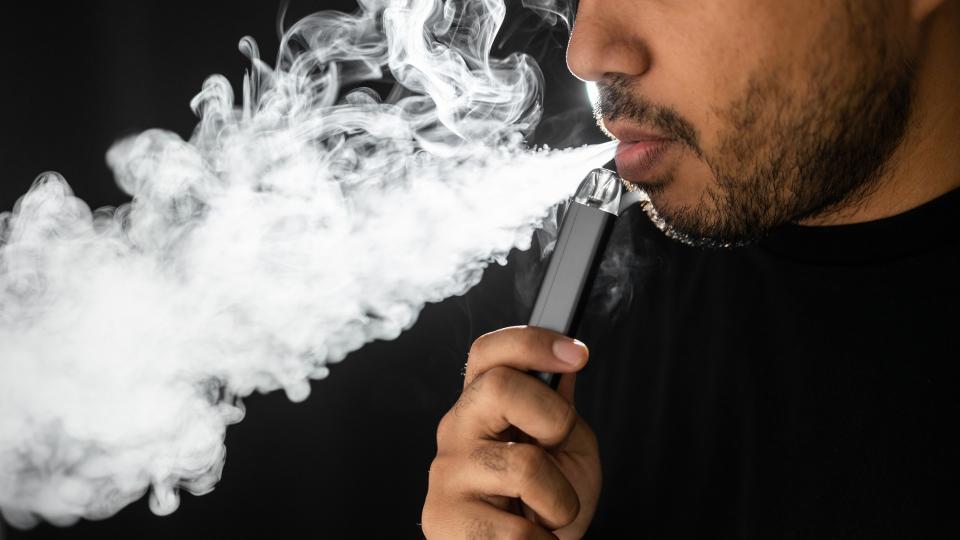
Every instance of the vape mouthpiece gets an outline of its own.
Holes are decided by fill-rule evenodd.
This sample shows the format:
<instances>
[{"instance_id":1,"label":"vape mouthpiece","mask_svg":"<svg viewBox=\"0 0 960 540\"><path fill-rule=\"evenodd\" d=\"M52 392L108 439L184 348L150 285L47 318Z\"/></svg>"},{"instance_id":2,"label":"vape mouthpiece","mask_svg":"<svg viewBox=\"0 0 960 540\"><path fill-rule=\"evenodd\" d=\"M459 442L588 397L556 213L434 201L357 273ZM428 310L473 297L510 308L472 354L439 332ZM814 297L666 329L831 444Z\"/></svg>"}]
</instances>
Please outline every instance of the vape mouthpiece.
<instances>
[{"instance_id":1,"label":"vape mouthpiece","mask_svg":"<svg viewBox=\"0 0 960 540\"><path fill-rule=\"evenodd\" d=\"M623 191L622 182L617 174L609 170L600 168L590 172L580 185L574 197L573 202L592 207L611 214L617 216L620 210L621 195Z\"/></svg>"}]
</instances>

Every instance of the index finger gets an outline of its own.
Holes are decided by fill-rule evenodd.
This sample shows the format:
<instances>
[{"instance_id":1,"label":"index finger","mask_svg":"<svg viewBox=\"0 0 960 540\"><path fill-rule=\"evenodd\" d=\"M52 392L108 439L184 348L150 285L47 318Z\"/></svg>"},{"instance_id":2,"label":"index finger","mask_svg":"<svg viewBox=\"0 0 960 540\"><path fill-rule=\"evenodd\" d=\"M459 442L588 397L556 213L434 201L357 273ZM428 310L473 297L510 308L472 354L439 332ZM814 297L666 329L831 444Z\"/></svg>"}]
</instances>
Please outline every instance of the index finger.
<instances>
[{"instance_id":1,"label":"index finger","mask_svg":"<svg viewBox=\"0 0 960 540\"><path fill-rule=\"evenodd\" d=\"M585 364L589 355L587 347L580 341L552 331L532 326L516 326L502 329L483 335L474 342L469 353L464 380L464 387L468 386L480 375L496 366L503 366L525 371L534 370L553 373L572 373L580 370Z\"/></svg>"}]
</instances>

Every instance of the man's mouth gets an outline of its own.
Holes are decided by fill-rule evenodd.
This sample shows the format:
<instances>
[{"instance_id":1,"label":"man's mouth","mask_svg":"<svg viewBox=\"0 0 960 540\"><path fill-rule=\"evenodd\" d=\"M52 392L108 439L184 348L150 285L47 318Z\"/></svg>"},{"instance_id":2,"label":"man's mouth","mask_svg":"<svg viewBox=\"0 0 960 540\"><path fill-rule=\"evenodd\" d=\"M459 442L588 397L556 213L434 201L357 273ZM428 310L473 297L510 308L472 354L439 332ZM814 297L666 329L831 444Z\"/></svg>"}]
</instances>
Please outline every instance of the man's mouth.
<instances>
[{"instance_id":1,"label":"man's mouth","mask_svg":"<svg viewBox=\"0 0 960 540\"><path fill-rule=\"evenodd\" d=\"M656 170L670 151L674 148L676 141L671 139L652 137L638 140L621 140L616 152L615 160L618 172L624 180L634 183L645 183L651 181L655 176Z\"/></svg>"},{"instance_id":2,"label":"man's mouth","mask_svg":"<svg viewBox=\"0 0 960 540\"><path fill-rule=\"evenodd\" d=\"M666 156L676 145L676 140L667 137L655 131L643 129L637 125L614 121L605 123L605 127L609 133L620 141L615 158L618 172L624 180L634 183L647 183L654 179L656 170Z\"/></svg>"}]
</instances>

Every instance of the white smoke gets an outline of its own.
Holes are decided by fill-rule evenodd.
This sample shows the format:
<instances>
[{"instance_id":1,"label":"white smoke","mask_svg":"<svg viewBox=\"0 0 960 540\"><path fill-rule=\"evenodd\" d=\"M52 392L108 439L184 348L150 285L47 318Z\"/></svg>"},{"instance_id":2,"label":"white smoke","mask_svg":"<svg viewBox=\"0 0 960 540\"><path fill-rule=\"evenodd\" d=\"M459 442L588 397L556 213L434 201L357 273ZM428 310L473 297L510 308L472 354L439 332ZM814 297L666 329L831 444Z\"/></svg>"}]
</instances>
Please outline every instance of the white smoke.
<instances>
[{"instance_id":1,"label":"white smoke","mask_svg":"<svg viewBox=\"0 0 960 540\"><path fill-rule=\"evenodd\" d=\"M572 0L521 0L522 5L526 8L538 12L549 24L554 25L559 21L563 22L567 29L572 29L572 26L576 9L576 3Z\"/></svg>"},{"instance_id":2,"label":"white smoke","mask_svg":"<svg viewBox=\"0 0 960 540\"><path fill-rule=\"evenodd\" d=\"M42 519L61 525L109 516L150 490L150 508L162 515L177 509L179 487L197 495L211 490L221 475L225 427L242 419L241 396L283 389L292 401L307 398L310 380L326 377L329 365L374 339L391 339L413 324L424 304L467 292L490 262L502 260L513 247L524 249L549 208L569 195L589 169L611 159L610 145L563 152L525 150L522 140L540 118L541 73L527 56L490 59L489 52L504 15L503 0L361 0L358 13L321 12L299 21L285 33L275 69L261 61L251 38L240 43L252 64L237 105L227 79L212 75L192 103L201 120L189 142L167 131L152 130L119 142L106 155L119 183L134 199L120 208L91 211L56 173L43 174L11 212L0 215L0 511L14 526L27 527ZM343 93L343 86L383 79L388 72L407 89L386 102L366 88Z\"/></svg>"}]
</instances>

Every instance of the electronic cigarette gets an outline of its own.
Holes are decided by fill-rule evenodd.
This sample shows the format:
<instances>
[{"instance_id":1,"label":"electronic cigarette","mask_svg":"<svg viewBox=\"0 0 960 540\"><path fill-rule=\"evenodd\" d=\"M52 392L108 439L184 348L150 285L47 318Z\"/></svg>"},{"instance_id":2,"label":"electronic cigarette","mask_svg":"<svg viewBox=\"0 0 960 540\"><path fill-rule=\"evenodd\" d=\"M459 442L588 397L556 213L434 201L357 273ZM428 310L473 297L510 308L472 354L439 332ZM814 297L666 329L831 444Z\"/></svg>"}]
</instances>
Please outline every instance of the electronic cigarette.
<instances>
[{"instance_id":1,"label":"electronic cigarette","mask_svg":"<svg viewBox=\"0 0 960 540\"><path fill-rule=\"evenodd\" d=\"M576 331L586 303L586 292L595 275L617 217L629 206L643 199L640 192L626 192L623 183L616 173L605 169L594 169L582 182L563 216L555 248L550 258L545 276L537 297L529 325L547 329L573 337ZM555 389L559 383L559 374L535 372L530 373Z\"/></svg>"}]
</instances>

